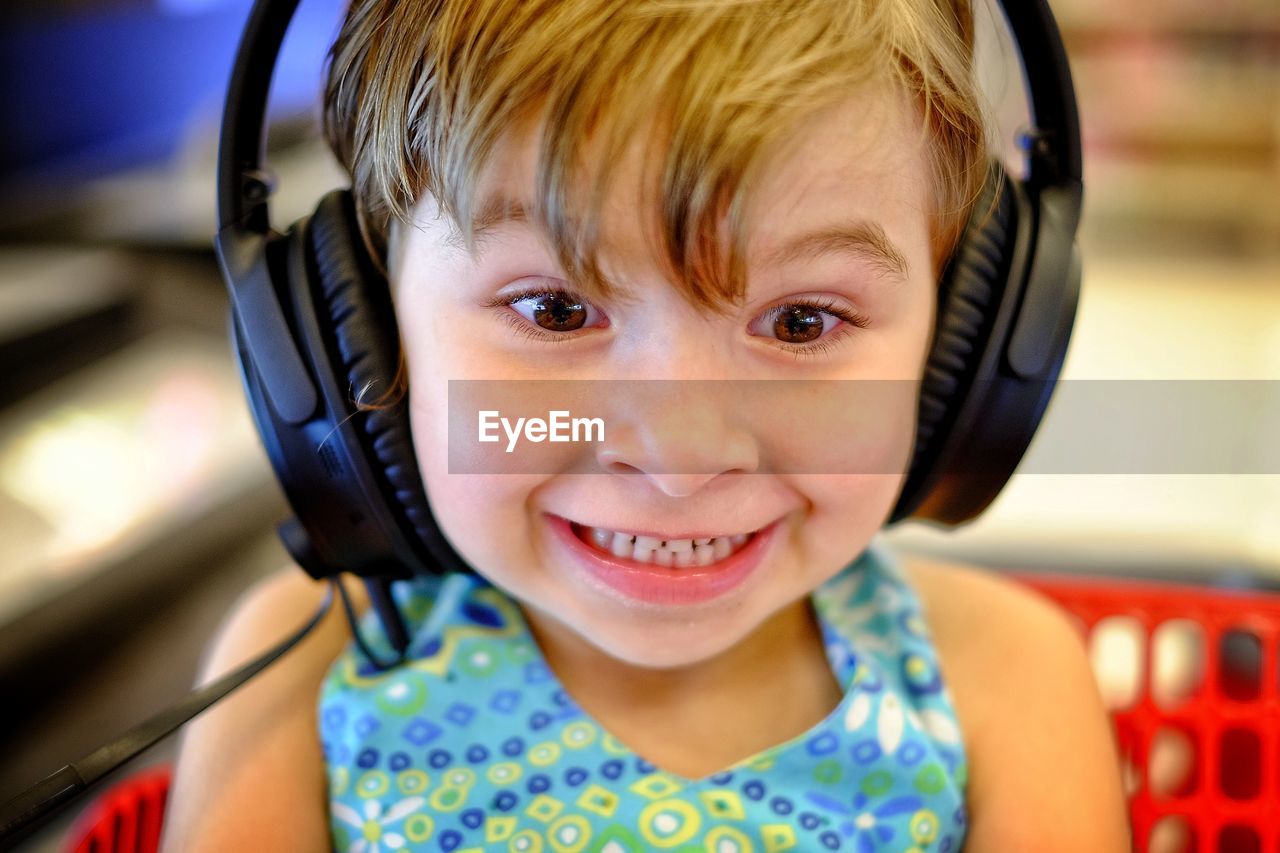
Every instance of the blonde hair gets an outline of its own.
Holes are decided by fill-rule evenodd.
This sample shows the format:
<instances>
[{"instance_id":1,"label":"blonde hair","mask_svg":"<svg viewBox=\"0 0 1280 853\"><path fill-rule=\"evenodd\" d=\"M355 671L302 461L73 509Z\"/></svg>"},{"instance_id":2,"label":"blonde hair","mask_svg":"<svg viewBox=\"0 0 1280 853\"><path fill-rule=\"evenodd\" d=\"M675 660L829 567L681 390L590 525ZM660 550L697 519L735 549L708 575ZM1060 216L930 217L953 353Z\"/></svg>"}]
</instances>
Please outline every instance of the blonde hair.
<instances>
[{"instance_id":1,"label":"blonde hair","mask_svg":"<svg viewBox=\"0 0 1280 853\"><path fill-rule=\"evenodd\" d=\"M852 86L870 79L896 80L917 102L922 112L935 193L931 225L937 269L954 249L986 174L985 125L971 69L974 31L969 0L351 0L347 18L330 53L323 125L329 145L350 175L362 235L376 262L384 263L391 217L404 221L423 192L431 194L468 250L474 250L475 190L504 134L545 110L531 218L543 228L575 290L585 296L616 294L599 267L596 228L612 169L644 121L658 117L669 142L661 165L658 231L674 285L696 304L714 311L741 298L745 287L745 228L750 189L774 148L807 114L850 96ZM584 147L599 145L598 172L587 174ZM585 206L578 194L583 186L595 188Z\"/></svg>"}]
</instances>

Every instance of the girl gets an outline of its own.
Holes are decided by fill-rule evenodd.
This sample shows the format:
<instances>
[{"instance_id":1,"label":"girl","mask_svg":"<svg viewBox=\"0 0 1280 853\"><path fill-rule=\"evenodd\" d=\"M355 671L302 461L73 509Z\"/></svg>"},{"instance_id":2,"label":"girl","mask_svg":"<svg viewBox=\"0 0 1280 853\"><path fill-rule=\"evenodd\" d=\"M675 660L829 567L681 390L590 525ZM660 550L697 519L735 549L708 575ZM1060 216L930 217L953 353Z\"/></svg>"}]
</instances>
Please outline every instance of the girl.
<instances>
[{"instance_id":1,"label":"girl","mask_svg":"<svg viewBox=\"0 0 1280 853\"><path fill-rule=\"evenodd\" d=\"M167 849L518 850L1119 850L1127 848L1123 798L1106 718L1076 632L1056 610L1015 586L971 569L898 559L874 539L900 493L914 435L915 394L876 395L843 434L819 399L787 392L809 380L895 380L887 387L915 389L932 339L937 282L989 174L971 73L971 12L962 0L404 0L354 0L332 56L325 112L328 138L349 173L368 247L386 269L399 321L416 456L440 528L478 574L414 579L396 591L412 632L409 659L387 673L367 667L334 615L280 665L194 723L185 740L165 830ZM492 477L473 470L483 448L457 441L455 389L472 380L509 380L515 389L574 379L611 387L603 441L545 448L536 467ZM319 593L292 568L246 594L220 634L205 668L219 672L260 649L315 606ZM690 391L673 404L646 402L628 380L690 382L774 381L785 418Z\"/></svg>"}]
</instances>

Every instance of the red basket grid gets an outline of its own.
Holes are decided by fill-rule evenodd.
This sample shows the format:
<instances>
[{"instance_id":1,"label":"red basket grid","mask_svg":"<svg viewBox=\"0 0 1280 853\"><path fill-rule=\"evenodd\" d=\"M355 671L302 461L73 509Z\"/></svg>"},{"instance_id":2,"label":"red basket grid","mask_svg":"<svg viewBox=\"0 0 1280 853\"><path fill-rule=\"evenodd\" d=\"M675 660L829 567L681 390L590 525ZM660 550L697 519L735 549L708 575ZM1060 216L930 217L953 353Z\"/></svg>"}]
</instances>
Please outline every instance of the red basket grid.
<instances>
[{"instance_id":1,"label":"red basket grid","mask_svg":"<svg viewBox=\"0 0 1280 853\"><path fill-rule=\"evenodd\" d=\"M1129 807L1135 850L1146 853L1154 826L1165 817L1180 817L1191 836L1183 849L1227 853L1280 852L1280 595L1160 582L1018 572L1011 576L1044 594L1078 618L1091 638L1099 623L1113 616L1129 617L1142 627L1140 678L1136 701L1112 712L1118 747L1136 772L1130 785ZM1190 620L1204 633L1198 686L1172 707L1162 707L1152 694L1152 638L1159 627L1173 620ZM1189 738L1194 755L1190 778L1174 792L1152 792L1147 782L1153 740L1162 728L1181 732ZM1240 638L1254 644L1243 666L1223 650L1239 647Z\"/></svg>"},{"instance_id":2,"label":"red basket grid","mask_svg":"<svg viewBox=\"0 0 1280 853\"><path fill-rule=\"evenodd\" d=\"M138 772L120 781L103 793L78 818L66 837L67 841L63 849L69 853L153 853L158 850L162 824L171 778L171 766L162 764Z\"/></svg>"}]
</instances>

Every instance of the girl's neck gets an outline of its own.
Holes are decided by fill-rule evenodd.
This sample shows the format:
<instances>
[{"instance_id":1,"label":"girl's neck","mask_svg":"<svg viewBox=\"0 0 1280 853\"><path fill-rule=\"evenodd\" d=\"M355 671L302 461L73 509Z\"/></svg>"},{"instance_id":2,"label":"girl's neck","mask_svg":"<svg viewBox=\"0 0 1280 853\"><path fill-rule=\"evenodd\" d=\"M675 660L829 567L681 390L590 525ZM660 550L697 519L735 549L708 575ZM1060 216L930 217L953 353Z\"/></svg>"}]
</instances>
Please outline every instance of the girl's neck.
<instances>
[{"instance_id":1,"label":"girl's neck","mask_svg":"<svg viewBox=\"0 0 1280 853\"><path fill-rule=\"evenodd\" d=\"M563 687L585 712L630 749L665 770L694 779L712 773L811 729L839 705L843 694L826 658L821 629L807 597L774 614L740 642L713 658L679 668L651 669L618 660L585 641L563 623L523 607L528 625L546 660Z\"/></svg>"}]
</instances>

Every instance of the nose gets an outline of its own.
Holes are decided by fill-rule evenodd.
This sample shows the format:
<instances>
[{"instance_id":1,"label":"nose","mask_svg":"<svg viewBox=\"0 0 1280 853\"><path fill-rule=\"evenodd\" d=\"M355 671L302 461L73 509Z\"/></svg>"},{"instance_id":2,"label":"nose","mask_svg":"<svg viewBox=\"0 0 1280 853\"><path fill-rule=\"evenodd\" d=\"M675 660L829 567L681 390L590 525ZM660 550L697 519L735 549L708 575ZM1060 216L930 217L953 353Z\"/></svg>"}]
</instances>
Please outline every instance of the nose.
<instances>
[{"instance_id":1,"label":"nose","mask_svg":"<svg viewBox=\"0 0 1280 853\"><path fill-rule=\"evenodd\" d=\"M755 439L734 414L732 382L725 380L637 380L618 383L617 414L597 452L597 461L604 470L624 476L640 475L669 497L691 496L723 473L753 473L759 467L759 450Z\"/></svg>"}]
</instances>

